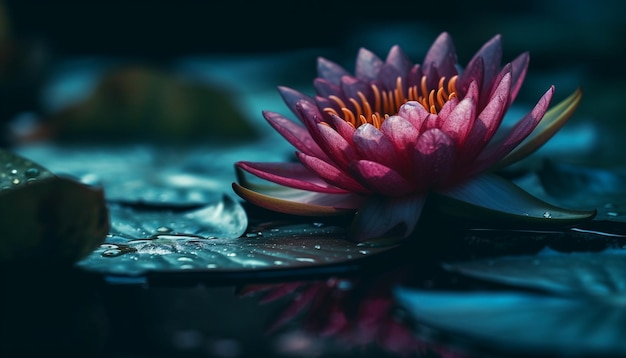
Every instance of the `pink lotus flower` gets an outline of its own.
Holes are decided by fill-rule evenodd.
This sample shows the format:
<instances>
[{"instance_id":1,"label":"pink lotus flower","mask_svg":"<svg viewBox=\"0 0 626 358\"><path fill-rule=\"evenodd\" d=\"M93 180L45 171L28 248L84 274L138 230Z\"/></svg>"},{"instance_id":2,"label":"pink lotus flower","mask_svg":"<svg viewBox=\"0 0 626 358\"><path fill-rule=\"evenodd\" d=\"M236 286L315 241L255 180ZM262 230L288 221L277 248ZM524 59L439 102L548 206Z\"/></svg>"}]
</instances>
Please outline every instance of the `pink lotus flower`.
<instances>
[{"instance_id":1,"label":"pink lotus flower","mask_svg":"<svg viewBox=\"0 0 626 358\"><path fill-rule=\"evenodd\" d=\"M406 237L415 229L427 197L447 213L458 215L475 215L477 211L468 208L478 208L486 221L495 214L511 219L521 219L531 223L569 224L594 217L596 211L573 211L559 208L535 198L510 182L494 174L496 170L526 157L549 139L573 113L581 98L580 89L549 111L549 106L555 91L554 85L548 88L531 111L511 127L501 126L504 115L517 96L527 71L530 54L524 53L501 67L502 47L499 34L484 44L461 72L452 40L448 33L442 33L431 46L421 64L413 64L399 46L392 47L384 61L363 47L358 53L354 76L336 63L320 57L317 63L318 78L313 81L317 96L312 97L286 87L278 87L282 98L301 123L297 123L275 112L263 111L264 118L296 149L298 162L270 163L240 161L235 164L239 183L233 183L233 190L245 200L268 209L289 214L318 216L356 213L350 236L355 241L367 241L390 235ZM254 183L245 172L278 185L268 187Z\"/></svg>"}]
</instances>

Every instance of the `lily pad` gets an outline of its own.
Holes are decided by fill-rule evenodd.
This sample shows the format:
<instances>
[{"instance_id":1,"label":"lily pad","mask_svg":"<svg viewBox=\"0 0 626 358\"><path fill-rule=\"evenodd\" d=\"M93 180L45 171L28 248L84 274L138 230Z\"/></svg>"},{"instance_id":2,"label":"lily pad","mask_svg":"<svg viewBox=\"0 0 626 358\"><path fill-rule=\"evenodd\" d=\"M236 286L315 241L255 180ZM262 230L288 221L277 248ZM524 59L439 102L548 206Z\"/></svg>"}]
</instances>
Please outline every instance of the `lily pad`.
<instances>
[{"instance_id":1,"label":"lily pad","mask_svg":"<svg viewBox=\"0 0 626 358\"><path fill-rule=\"evenodd\" d=\"M5 228L0 249L0 264L18 263L27 260L37 266L51 264L65 264L74 262L86 256L104 240L109 228L108 214L102 190L84 184L69 178L56 176L42 166L3 149L0 153L0 226Z\"/></svg>"},{"instance_id":2,"label":"lily pad","mask_svg":"<svg viewBox=\"0 0 626 358\"><path fill-rule=\"evenodd\" d=\"M539 289L556 294L565 294L577 297L591 297L613 301L617 299L626 301L626 251L619 249L611 249L600 252L553 253L548 255L512 256L481 260L443 264L447 270L480 279L533 289Z\"/></svg>"},{"instance_id":3,"label":"lily pad","mask_svg":"<svg viewBox=\"0 0 626 358\"><path fill-rule=\"evenodd\" d=\"M508 289L472 292L458 291L426 291L399 287L395 294L399 302L419 325L429 327L459 343L478 349L493 349L505 352L517 351L522 355L539 354L543 356L556 354L570 356L618 356L626 354L624 323L626 319L626 252L622 250L608 250L603 252L562 254L551 251L529 256L512 256L444 264L448 271L484 281L507 285Z\"/></svg>"},{"instance_id":4,"label":"lily pad","mask_svg":"<svg viewBox=\"0 0 626 358\"><path fill-rule=\"evenodd\" d=\"M371 257L375 254L389 250L391 247L380 248L364 247L344 239L345 231L342 227L320 223L304 224L284 224L266 225L263 229L251 231L241 237L203 237L198 235L170 233L166 229L144 238L132 238L118 234L109 235L105 243L78 265L84 269L112 276L122 277L150 275L157 281L153 274L184 274L187 279L200 279L204 281L243 278L267 278L278 277L308 270L312 273L329 272L339 273L349 271L355 267L339 267L335 264L343 264ZM177 276L182 281L186 281L181 276Z\"/></svg>"},{"instance_id":5,"label":"lily pad","mask_svg":"<svg viewBox=\"0 0 626 358\"><path fill-rule=\"evenodd\" d=\"M596 210L574 210L558 207L526 192L514 183L493 174L485 174L457 187L437 193L435 197L435 207L441 212L462 219L468 220L475 224L486 225L492 227L511 227L520 226L526 228L531 227L561 227L570 226L593 219L596 214Z\"/></svg>"},{"instance_id":6,"label":"lily pad","mask_svg":"<svg viewBox=\"0 0 626 358\"><path fill-rule=\"evenodd\" d=\"M448 346L458 346L470 351L470 356L513 356L526 357L530 356L591 357L623 356L626 352L626 347L623 343L626 338L626 332L623 328L626 317L626 310L609 305L573 298L514 292L464 292L430 291L407 288L398 288L395 293L398 302L406 311L417 328L417 334L426 336L427 331L430 339L446 341Z\"/></svg>"}]
</instances>

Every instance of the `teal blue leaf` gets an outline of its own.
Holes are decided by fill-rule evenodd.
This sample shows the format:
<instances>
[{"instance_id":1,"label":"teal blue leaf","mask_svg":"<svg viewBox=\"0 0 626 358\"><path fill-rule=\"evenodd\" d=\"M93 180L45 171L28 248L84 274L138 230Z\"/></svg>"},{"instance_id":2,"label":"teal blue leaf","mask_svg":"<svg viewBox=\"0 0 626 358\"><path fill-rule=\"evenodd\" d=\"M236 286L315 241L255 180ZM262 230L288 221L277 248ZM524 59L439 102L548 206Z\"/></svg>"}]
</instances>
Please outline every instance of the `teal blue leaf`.
<instances>
[{"instance_id":1,"label":"teal blue leaf","mask_svg":"<svg viewBox=\"0 0 626 358\"><path fill-rule=\"evenodd\" d=\"M530 194L511 182L494 174L484 174L456 187L435 193L433 201L435 208L444 214L492 226L567 226L590 220L596 215L596 210L575 210L562 208L544 201Z\"/></svg>"},{"instance_id":2,"label":"teal blue leaf","mask_svg":"<svg viewBox=\"0 0 626 358\"><path fill-rule=\"evenodd\" d=\"M488 347L492 357L495 350L507 357L512 351L521 356L599 357L606 356L623 356L626 352L626 332L623 328L626 321L626 310L601 303L571 298L512 292L437 292L403 288L395 289L395 298L418 327L426 327L448 337L448 343L479 351Z\"/></svg>"},{"instance_id":3,"label":"teal blue leaf","mask_svg":"<svg viewBox=\"0 0 626 358\"><path fill-rule=\"evenodd\" d=\"M527 288L544 290L551 293L576 297L592 297L597 300L601 299L610 302L626 301L626 250L608 250L601 252L592 252L554 253L547 255L517 256L509 256L490 259L451 263L444 264L445 268L449 271L484 280Z\"/></svg>"}]
</instances>

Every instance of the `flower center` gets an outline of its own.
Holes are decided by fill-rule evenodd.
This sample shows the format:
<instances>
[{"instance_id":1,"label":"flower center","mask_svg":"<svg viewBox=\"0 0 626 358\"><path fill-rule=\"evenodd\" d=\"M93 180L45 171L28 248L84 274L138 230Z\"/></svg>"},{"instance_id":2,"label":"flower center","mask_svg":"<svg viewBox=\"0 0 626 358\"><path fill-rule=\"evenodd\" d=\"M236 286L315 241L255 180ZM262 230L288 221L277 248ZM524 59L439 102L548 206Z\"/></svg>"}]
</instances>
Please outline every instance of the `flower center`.
<instances>
[{"instance_id":1,"label":"flower center","mask_svg":"<svg viewBox=\"0 0 626 358\"><path fill-rule=\"evenodd\" d=\"M445 77L440 78L436 89L427 90L427 76L422 76L420 84L408 87L405 94L402 78L399 76L396 80L396 88L382 92L377 85L373 84L371 86L373 94L371 101L361 92L357 92L358 98L349 98L348 100L354 109L349 108L345 102L340 98L333 95L328 97L339 106L342 116L333 108L323 108L326 113L337 115L349 123L355 128L366 123L370 123L378 129L387 118L398 113L399 107L408 101L417 101L427 110L433 114L437 114L446 102L456 96L456 86L457 76L454 76L449 79Z\"/></svg>"}]
</instances>

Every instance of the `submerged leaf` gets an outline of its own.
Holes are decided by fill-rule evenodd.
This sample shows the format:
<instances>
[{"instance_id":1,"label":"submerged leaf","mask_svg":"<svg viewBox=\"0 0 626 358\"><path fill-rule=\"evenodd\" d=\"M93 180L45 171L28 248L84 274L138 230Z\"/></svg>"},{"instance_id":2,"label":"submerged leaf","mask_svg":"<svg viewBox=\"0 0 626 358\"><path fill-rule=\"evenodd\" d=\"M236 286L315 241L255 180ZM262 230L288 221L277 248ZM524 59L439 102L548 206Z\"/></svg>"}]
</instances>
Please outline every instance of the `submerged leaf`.
<instances>
[{"instance_id":1,"label":"submerged leaf","mask_svg":"<svg viewBox=\"0 0 626 358\"><path fill-rule=\"evenodd\" d=\"M574 297L593 297L610 301L626 300L626 253L622 250L609 250L602 252L593 252L543 255L502 257L486 260L481 260L444 264L445 269L480 279L529 288L541 289L558 294L568 294Z\"/></svg>"},{"instance_id":2,"label":"submerged leaf","mask_svg":"<svg viewBox=\"0 0 626 358\"><path fill-rule=\"evenodd\" d=\"M4 228L0 248L0 263L4 264L29 260L36 264L72 263L86 256L104 240L109 228L108 211L104 199L104 192L100 189L91 187L68 178L56 176L41 166L7 151L0 151L0 158L2 162L0 201L0 226Z\"/></svg>"},{"instance_id":3,"label":"submerged leaf","mask_svg":"<svg viewBox=\"0 0 626 358\"><path fill-rule=\"evenodd\" d=\"M448 335L448 344L452 341L466 348L471 347L476 351L484 350L497 351L507 356L515 351L520 356L555 356L582 357L623 356L626 352L626 332L623 328L626 321L626 310L578 299L513 292L436 292L404 288L398 288L395 293L399 303L416 323L436 330L442 335Z\"/></svg>"}]
</instances>

